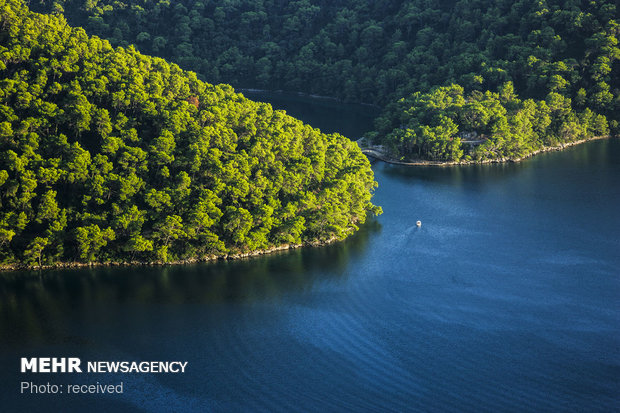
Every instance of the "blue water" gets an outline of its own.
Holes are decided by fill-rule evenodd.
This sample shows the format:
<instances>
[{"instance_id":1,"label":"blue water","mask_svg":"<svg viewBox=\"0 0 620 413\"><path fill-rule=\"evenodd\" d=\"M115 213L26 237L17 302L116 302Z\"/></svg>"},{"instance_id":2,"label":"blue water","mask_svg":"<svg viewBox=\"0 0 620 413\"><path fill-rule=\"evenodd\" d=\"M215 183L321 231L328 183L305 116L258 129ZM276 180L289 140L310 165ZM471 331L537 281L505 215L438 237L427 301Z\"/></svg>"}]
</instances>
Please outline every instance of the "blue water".
<instances>
[{"instance_id":1,"label":"blue water","mask_svg":"<svg viewBox=\"0 0 620 413\"><path fill-rule=\"evenodd\" d=\"M405 168L376 163L373 168L379 185L374 202L385 211L347 241L326 247L297 250L249 260L184 266L92 269L3 274L0 279L0 393L1 411L213 411L217 412L304 411L466 411L607 412L620 410L620 140L596 141L556 153L543 154L522 163L454 168ZM19 357L76 356L86 360L181 360L189 362L186 374L171 375L127 374L19 374ZM38 383L124 383L124 394L111 396L20 395L19 382L26 380Z\"/></svg>"}]
</instances>

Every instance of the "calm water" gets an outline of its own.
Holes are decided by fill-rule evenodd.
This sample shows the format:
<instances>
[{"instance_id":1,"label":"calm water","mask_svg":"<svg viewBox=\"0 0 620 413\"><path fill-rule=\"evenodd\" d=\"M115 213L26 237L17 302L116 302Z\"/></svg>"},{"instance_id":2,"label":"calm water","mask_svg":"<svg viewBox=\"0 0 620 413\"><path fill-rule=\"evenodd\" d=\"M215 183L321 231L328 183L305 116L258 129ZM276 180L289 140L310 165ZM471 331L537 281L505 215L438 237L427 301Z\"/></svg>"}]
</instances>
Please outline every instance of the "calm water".
<instances>
[{"instance_id":1,"label":"calm water","mask_svg":"<svg viewBox=\"0 0 620 413\"><path fill-rule=\"evenodd\" d=\"M620 140L591 142L560 153L544 154L521 164L438 169L411 169L375 164L374 169L379 186L375 200L385 212L344 243L321 248L310 248L244 261L159 268L104 269L2 274L0 278L0 411L112 410L249 412L270 411L620 411L620 151ZM85 360L188 360L188 372L180 375L18 374L20 356L77 356ZM19 395L19 383L25 379L40 383L124 383L124 394L112 396Z\"/></svg>"},{"instance_id":2,"label":"calm water","mask_svg":"<svg viewBox=\"0 0 620 413\"><path fill-rule=\"evenodd\" d=\"M355 140L361 138L364 133L373 129L372 121L379 113L379 108L369 105L360 105L345 103L329 98L316 97L312 98L305 95L283 92L269 92L254 90L241 90L244 96L252 100L271 103L274 108L284 110L290 115L295 117L320 129L325 133L337 132Z\"/></svg>"}]
</instances>

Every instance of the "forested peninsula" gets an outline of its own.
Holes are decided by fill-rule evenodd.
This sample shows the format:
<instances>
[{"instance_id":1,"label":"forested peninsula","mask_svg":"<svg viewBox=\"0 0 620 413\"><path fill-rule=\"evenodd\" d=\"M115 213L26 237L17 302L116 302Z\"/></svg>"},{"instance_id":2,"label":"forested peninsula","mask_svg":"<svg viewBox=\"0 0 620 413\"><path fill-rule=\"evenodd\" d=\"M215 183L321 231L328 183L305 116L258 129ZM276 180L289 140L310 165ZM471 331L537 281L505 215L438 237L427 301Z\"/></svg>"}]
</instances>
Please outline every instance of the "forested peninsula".
<instances>
[{"instance_id":1,"label":"forested peninsula","mask_svg":"<svg viewBox=\"0 0 620 413\"><path fill-rule=\"evenodd\" d=\"M174 60L184 68L194 70L209 81L222 81L240 87L258 87L327 95L349 101L372 103L384 108L373 132L367 134L365 142L395 159L447 162L476 162L520 159L538 151L600 136L618 135L620 114L620 61L618 13L614 1L564 0L460 0L438 1L416 0L178 0L142 0L125 3L117 0L35 0L32 5L48 12L64 13L70 22L123 47L134 43L140 50Z\"/></svg>"},{"instance_id":2,"label":"forested peninsula","mask_svg":"<svg viewBox=\"0 0 620 413\"><path fill-rule=\"evenodd\" d=\"M322 243L348 236L369 214L381 212L369 199L376 184L368 161L355 143L337 134L326 135L266 104L252 102L226 85L213 85L199 80L196 75L162 59L141 54L132 46L113 48L108 41L89 35L81 28L70 27L62 14L46 15L33 13L20 0L0 0L0 264L3 268L52 265L61 263L164 262L213 258L310 243Z\"/></svg>"}]
</instances>

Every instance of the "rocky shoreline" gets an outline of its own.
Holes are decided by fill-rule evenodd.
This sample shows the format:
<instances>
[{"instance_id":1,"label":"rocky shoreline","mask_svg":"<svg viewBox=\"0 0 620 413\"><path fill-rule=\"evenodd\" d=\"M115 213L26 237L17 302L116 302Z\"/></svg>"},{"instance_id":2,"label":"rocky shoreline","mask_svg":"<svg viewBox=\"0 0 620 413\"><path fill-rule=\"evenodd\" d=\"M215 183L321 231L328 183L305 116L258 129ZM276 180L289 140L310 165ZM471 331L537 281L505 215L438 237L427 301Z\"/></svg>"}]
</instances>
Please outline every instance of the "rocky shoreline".
<instances>
[{"instance_id":1,"label":"rocky shoreline","mask_svg":"<svg viewBox=\"0 0 620 413\"><path fill-rule=\"evenodd\" d=\"M440 161L420 160L402 161L394 158L385 153L378 147L360 147L363 153L368 156L386 163L403 166L434 166L438 167L455 166L512 162L514 163L519 162L544 152L560 151L566 148L591 141L612 138L608 135L606 136L596 136L594 137L542 148L534 151L520 158L505 158L489 159L478 161Z\"/></svg>"},{"instance_id":2,"label":"rocky shoreline","mask_svg":"<svg viewBox=\"0 0 620 413\"><path fill-rule=\"evenodd\" d=\"M173 261L118 261L96 262L59 262L54 264L38 266L39 265L27 265L19 263L0 266L0 272L5 272L22 270L23 271L63 269L106 267L148 266L181 265L211 262L221 260L233 260L256 257L263 255L305 247L319 247L331 244L340 239L333 237L324 241L316 241L300 244L285 244L265 249L246 252L242 252L219 255L210 255L206 256Z\"/></svg>"}]
</instances>

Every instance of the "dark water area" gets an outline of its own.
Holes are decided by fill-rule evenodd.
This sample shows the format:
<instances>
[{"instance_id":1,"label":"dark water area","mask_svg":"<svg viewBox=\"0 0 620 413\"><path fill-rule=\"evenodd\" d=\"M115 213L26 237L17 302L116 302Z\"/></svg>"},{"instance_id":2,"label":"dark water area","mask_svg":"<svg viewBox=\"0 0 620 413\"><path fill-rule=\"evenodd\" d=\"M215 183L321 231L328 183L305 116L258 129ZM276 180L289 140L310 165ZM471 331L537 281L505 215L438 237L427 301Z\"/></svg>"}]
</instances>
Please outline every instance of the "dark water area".
<instances>
[{"instance_id":1,"label":"dark water area","mask_svg":"<svg viewBox=\"0 0 620 413\"><path fill-rule=\"evenodd\" d=\"M248 89L238 90L246 97L251 100L270 103L276 109L285 110L288 114L301 120L319 129L325 133L332 133L337 132L353 140L361 138L364 133L373 130L373 119L380 114L380 108L375 106L346 103L327 97L312 97L305 95L286 92L271 92Z\"/></svg>"},{"instance_id":2,"label":"dark water area","mask_svg":"<svg viewBox=\"0 0 620 413\"><path fill-rule=\"evenodd\" d=\"M0 274L0 411L153 411L157 412L370 411L478 412L483 411L548 412L612 412L620 408L620 139L596 141L554 153L542 154L523 163L445 168L404 168L377 163L373 167L379 185L374 200L385 212L344 242L320 248L307 248L246 260L182 266L87 269ZM85 361L188 361L185 374L20 374L19 358L42 357L78 357ZM62 384L125 384L121 395L20 395L21 381Z\"/></svg>"}]
</instances>

